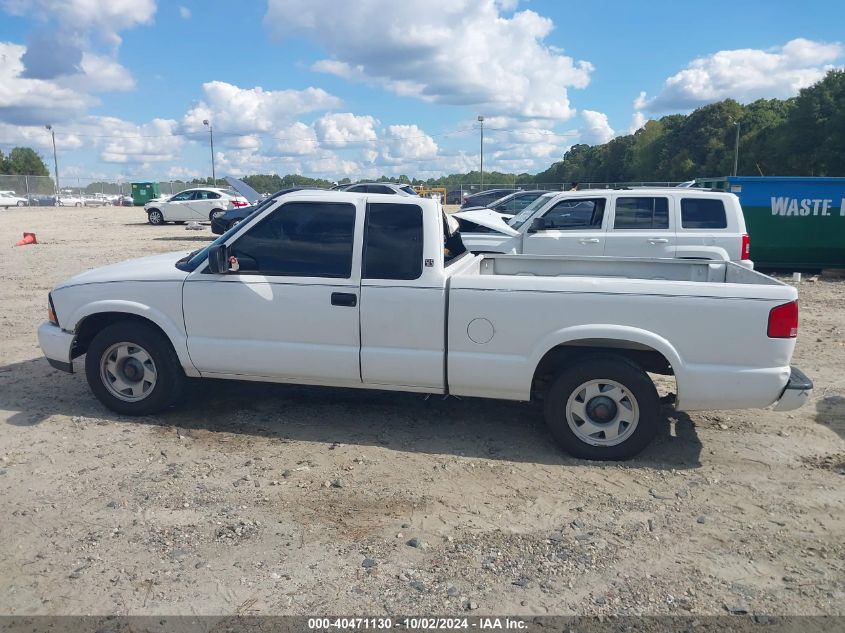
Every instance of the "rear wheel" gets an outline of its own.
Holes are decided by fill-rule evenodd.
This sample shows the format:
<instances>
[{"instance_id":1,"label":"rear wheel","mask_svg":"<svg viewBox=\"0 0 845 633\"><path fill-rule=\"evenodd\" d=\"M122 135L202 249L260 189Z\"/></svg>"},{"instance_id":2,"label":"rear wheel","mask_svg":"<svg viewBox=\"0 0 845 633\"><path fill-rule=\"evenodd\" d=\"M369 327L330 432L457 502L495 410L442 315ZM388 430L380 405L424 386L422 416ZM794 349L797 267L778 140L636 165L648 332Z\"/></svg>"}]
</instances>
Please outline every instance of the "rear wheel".
<instances>
[{"instance_id":1,"label":"rear wheel","mask_svg":"<svg viewBox=\"0 0 845 633\"><path fill-rule=\"evenodd\" d=\"M220 209L213 209L209 215L209 220L211 221L224 215L225 211Z\"/></svg>"},{"instance_id":2,"label":"rear wheel","mask_svg":"<svg viewBox=\"0 0 845 633\"><path fill-rule=\"evenodd\" d=\"M163 215L161 211L157 209L152 209L148 211L148 222L153 225L163 225L165 222Z\"/></svg>"},{"instance_id":3,"label":"rear wheel","mask_svg":"<svg viewBox=\"0 0 845 633\"><path fill-rule=\"evenodd\" d=\"M647 446L656 433L659 416L659 398L653 382L639 366L621 357L607 355L586 360L560 372L553 380L546 399L545 416L548 427L560 446L569 453L580 458L596 460L623 460L635 456Z\"/></svg>"},{"instance_id":4,"label":"rear wheel","mask_svg":"<svg viewBox=\"0 0 845 633\"><path fill-rule=\"evenodd\" d=\"M17 206L21 207L25 206L26 203L23 201L18 201L17 204Z\"/></svg>"},{"instance_id":5,"label":"rear wheel","mask_svg":"<svg viewBox=\"0 0 845 633\"><path fill-rule=\"evenodd\" d=\"M134 321L123 321L107 327L94 337L88 348L85 363L86 376L92 392L106 407L118 413L129 415L144 415L161 411L175 402L181 394L185 383L185 375L169 340L152 326Z\"/></svg>"}]
</instances>

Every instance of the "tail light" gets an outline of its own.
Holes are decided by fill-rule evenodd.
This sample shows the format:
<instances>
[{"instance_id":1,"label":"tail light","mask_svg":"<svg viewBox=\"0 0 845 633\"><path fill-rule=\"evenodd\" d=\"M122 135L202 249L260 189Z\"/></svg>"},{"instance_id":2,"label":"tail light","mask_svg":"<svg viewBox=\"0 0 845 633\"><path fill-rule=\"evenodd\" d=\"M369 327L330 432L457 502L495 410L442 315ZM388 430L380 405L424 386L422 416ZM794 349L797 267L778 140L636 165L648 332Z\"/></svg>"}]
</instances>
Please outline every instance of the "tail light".
<instances>
[{"instance_id":1,"label":"tail light","mask_svg":"<svg viewBox=\"0 0 845 633\"><path fill-rule=\"evenodd\" d=\"M237 200L232 200L231 202L231 206L235 208L245 207L248 206L248 203L243 201Z\"/></svg>"},{"instance_id":2,"label":"tail light","mask_svg":"<svg viewBox=\"0 0 845 633\"><path fill-rule=\"evenodd\" d=\"M770 312L768 322L768 336L771 338L796 338L798 329L798 305L797 300L774 308Z\"/></svg>"},{"instance_id":3,"label":"tail light","mask_svg":"<svg viewBox=\"0 0 845 633\"><path fill-rule=\"evenodd\" d=\"M742 234L741 239L741 260L748 260L750 257L750 239L748 234Z\"/></svg>"}]
</instances>

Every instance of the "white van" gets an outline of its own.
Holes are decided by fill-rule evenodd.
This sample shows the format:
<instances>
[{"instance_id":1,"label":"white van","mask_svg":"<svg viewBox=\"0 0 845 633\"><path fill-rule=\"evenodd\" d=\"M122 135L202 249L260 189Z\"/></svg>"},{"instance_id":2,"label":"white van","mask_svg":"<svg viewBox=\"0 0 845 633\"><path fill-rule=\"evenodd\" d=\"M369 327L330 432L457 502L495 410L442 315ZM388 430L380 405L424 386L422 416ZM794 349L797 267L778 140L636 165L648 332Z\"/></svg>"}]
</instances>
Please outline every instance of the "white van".
<instances>
[{"instance_id":1,"label":"white van","mask_svg":"<svg viewBox=\"0 0 845 633\"><path fill-rule=\"evenodd\" d=\"M470 251L480 253L704 259L741 262L749 268L749 240L740 203L734 194L691 189L652 188L617 190L587 190L568 192L553 192L543 195L511 219L488 209L456 213L464 243Z\"/></svg>"}]
</instances>

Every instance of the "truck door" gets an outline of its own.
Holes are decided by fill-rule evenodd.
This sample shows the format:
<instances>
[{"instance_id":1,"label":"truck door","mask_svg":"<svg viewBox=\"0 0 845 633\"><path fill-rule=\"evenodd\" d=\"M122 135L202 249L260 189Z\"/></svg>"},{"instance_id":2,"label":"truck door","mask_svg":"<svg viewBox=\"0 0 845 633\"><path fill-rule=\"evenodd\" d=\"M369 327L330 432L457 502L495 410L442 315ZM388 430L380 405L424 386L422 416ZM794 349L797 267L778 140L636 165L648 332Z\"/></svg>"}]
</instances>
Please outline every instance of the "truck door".
<instances>
[{"instance_id":1,"label":"truck door","mask_svg":"<svg viewBox=\"0 0 845 633\"><path fill-rule=\"evenodd\" d=\"M337 386L360 385L359 351L360 247L363 224L363 203L327 199L318 201L290 201L280 205L259 221L231 238L228 244L230 255L236 258L239 269L225 274L210 274L204 266L188 276L183 289L184 314L190 357L197 369L206 376L235 375L305 383L312 382Z\"/></svg>"},{"instance_id":2,"label":"truck door","mask_svg":"<svg viewBox=\"0 0 845 633\"><path fill-rule=\"evenodd\" d=\"M621 257L674 258L676 245L675 220L673 210L674 200L666 196L649 196L622 195L614 197L612 222L606 236L605 256Z\"/></svg>"},{"instance_id":3,"label":"truck door","mask_svg":"<svg viewBox=\"0 0 845 633\"><path fill-rule=\"evenodd\" d=\"M361 287L361 372L363 383L371 385L400 386L423 391L440 391L444 390L445 282L443 271L443 235L437 222L424 223L422 207L414 203L371 203L367 204L362 262Z\"/></svg>"},{"instance_id":4,"label":"truck door","mask_svg":"<svg viewBox=\"0 0 845 633\"><path fill-rule=\"evenodd\" d=\"M599 256L604 254L605 244L604 218L607 199L603 196L589 198L571 198L560 200L541 215L542 222L538 223L532 220L523 236L522 253L527 254L570 256Z\"/></svg>"}]
</instances>

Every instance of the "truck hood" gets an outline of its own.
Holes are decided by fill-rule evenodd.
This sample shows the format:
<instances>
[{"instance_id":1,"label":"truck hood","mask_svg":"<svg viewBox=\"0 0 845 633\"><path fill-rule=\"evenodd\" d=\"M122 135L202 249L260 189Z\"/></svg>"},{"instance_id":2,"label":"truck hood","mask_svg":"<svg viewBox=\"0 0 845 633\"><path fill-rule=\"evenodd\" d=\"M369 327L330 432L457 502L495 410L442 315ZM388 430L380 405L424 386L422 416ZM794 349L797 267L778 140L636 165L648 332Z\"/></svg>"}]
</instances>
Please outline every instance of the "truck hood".
<instances>
[{"instance_id":1,"label":"truck hood","mask_svg":"<svg viewBox=\"0 0 845 633\"><path fill-rule=\"evenodd\" d=\"M187 276L187 272L177 269L175 265L177 261L187 255L188 251L178 251L130 260L90 270L60 282L56 285L55 290L79 285L129 281L181 281Z\"/></svg>"},{"instance_id":2,"label":"truck hood","mask_svg":"<svg viewBox=\"0 0 845 633\"><path fill-rule=\"evenodd\" d=\"M483 208L475 210L456 212L454 216L494 230L503 234L513 237L520 233L507 224L507 220L511 216L504 216L493 210Z\"/></svg>"}]
</instances>

